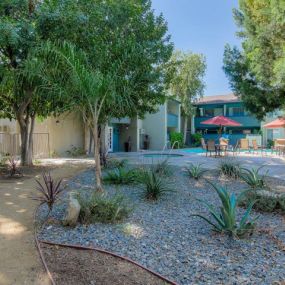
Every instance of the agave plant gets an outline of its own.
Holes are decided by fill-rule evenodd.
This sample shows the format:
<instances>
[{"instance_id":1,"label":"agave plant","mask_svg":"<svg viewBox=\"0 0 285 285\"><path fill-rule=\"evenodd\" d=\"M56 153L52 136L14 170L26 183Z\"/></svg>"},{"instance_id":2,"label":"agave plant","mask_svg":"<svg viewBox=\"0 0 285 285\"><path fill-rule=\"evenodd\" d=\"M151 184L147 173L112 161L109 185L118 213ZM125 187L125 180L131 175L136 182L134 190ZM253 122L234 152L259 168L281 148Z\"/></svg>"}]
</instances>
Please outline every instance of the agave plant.
<instances>
[{"instance_id":1,"label":"agave plant","mask_svg":"<svg viewBox=\"0 0 285 285\"><path fill-rule=\"evenodd\" d=\"M107 172L103 179L103 181L107 183L120 185L121 184L131 184L135 182L136 182L137 174L135 170L128 170L122 167L118 167L111 171L109 171Z\"/></svg>"},{"instance_id":2,"label":"agave plant","mask_svg":"<svg viewBox=\"0 0 285 285\"><path fill-rule=\"evenodd\" d=\"M222 174L228 177L236 179L240 177L241 169L241 163L234 159L225 159L221 161L218 167L221 174Z\"/></svg>"},{"instance_id":3,"label":"agave plant","mask_svg":"<svg viewBox=\"0 0 285 285\"><path fill-rule=\"evenodd\" d=\"M43 180L43 183L36 179L36 181L38 185L37 189L40 194L39 196L33 197L31 198L34 200L40 201L41 204L47 204L49 211L52 211L52 209L56 201L58 201L59 197L59 196L63 190L61 187L62 180L56 181L51 177L50 173L45 174L45 172L42 176Z\"/></svg>"},{"instance_id":4,"label":"agave plant","mask_svg":"<svg viewBox=\"0 0 285 285\"><path fill-rule=\"evenodd\" d=\"M153 163L152 165L153 171L157 173L158 174L166 176L170 176L172 172L171 169L169 162L169 160L167 159L165 159L161 161L156 162L158 163Z\"/></svg>"},{"instance_id":5,"label":"agave plant","mask_svg":"<svg viewBox=\"0 0 285 285\"><path fill-rule=\"evenodd\" d=\"M241 171L240 178L252 189L262 189L267 187L266 184L265 179L266 173L267 175L268 171L263 175L260 174L260 170L265 166L260 166L262 167L249 169L245 168L242 168L242 173Z\"/></svg>"},{"instance_id":6,"label":"agave plant","mask_svg":"<svg viewBox=\"0 0 285 285\"><path fill-rule=\"evenodd\" d=\"M151 169L144 171L141 176L141 181L144 192L144 197L149 200L157 200L161 197L170 192L173 192L173 190L169 188L165 181L162 179L160 175Z\"/></svg>"},{"instance_id":7,"label":"agave plant","mask_svg":"<svg viewBox=\"0 0 285 285\"><path fill-rule=\"evenodd\" d=\"M237 206L239 201L246 192L241 193L237 198L234 194L230 194L225 188L216 185L209 182L212 186L218 195L222 204L220 211L216 211L215 207L205 201L199 200L201 202L205 205L209 211L213 221L208 218L198 214L193 215L201 218L205 221L212 226L214 231L222 233L226 233L232 236L236 236L241 237L248 233L252 232L255 226L255 222L258 218L258 217L252 220L249 219L250 213L255 202L256 201L252 201L249 205L246 211L241 219L239 223L237 222L236 211Z\"/></svg>"},{"instance_id":8,"label":"agave plant","mask_svg":"<svg viewBox=\"0 0 285 285\"><path fill-rule=\"evenodd\" d=\"M16 174L21 175L23 174L19 171L18 166L18 160L14 159L16 158L12 156L8 158L8 167L10 174L11 177L15 176Z\"/></svg>"},{"instance_id":9,"label":"agave plant","mask_svg":"<svg viewBox=\"0 0 285 285\"><path fill-rule=\"evenodd\" d=\"M207 173L207 170L202 168L202 165L204 164L200 163L195 165L192 163L190 163L188 167L186 167L187 174L188 174L190 178L195 178L193 179L199 180L203 176L206 171Z\"/></svg>"}]
</instances>

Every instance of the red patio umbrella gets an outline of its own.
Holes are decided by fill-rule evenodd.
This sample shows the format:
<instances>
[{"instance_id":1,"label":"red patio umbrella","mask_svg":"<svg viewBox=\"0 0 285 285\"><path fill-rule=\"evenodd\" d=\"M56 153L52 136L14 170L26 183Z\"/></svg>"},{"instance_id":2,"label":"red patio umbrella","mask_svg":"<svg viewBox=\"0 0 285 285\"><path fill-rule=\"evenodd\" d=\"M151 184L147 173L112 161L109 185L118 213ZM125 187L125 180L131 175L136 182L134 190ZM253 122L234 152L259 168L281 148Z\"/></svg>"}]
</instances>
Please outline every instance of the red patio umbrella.
<instances>
[{"instance_id":1,"label":"red patio umbrella","mask_svg":"<svg viewBox=\"0 0 285 285\"><path fill-rule=\"evenodd\" d=\"M285 127L285 118L279 118L271 122L264 125L265 128L280 128Z\"/></svg>"},{"instance_id":2,"label":"red patio umbrella","mask_svg":"<svg viewBox=\"0 0 285 285\"><path fill-rule=\"evenodd\" d=\"M205 121L201 122L201 124L211 125L215 125L220 126L220 128L219 133L221 134L222 127L227 126L241 126L241 124L235 121L223 116L217 116L215 117L214 117Z\"/></svg>"}]
</instances>

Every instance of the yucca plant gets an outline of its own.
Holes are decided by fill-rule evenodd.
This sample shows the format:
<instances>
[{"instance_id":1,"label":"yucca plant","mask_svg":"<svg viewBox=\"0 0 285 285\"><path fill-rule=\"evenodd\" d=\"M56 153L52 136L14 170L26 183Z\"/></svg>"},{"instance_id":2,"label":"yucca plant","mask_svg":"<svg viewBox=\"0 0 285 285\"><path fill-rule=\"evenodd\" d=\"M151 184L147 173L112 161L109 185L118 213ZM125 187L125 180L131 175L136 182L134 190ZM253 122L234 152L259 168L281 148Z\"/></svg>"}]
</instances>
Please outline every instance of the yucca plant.
<instances>
[{"instance_id":1,"label":"yucca plant","mask_svg":"<svg viewBox=\"0 0 285 285\"><path fill-rule=\"evenodd\" d=\"M61 188L62 179L58 181L55 181L52 177L50 173L44 173L42 176L43 179L43 183L36 179L36 181L38 185L37 190L40 195L35 197L32 197L33 200L37 200L38 201L42 204L46 204L49 208L49 212L52 211L54 205L58 200L60 195L63 190L63 188Z\"/></svg>"},{"instance_id":2,"label":"yucca plant","mask_svg":"<svg viewBox=\"0 0 285 285\"><path fill-rule=\"evenodd\" d=\"M17 174L21 176L22 176L22 174L18 168L18 164L19 164L18 160L14 159L16 158L12 156L8 158L8 168L10 175L10 177L12 177L16 175Z\"/></svg>"},{"instance_id":3,"label":"yucca plant","mask_svg":"<svg viewBox=\"0 0 285 285\"><path fill-rule=\"evenodd\" d=\"M240 177L241 170L241 166L240 162L234 159L225 159L221 161L218 167L220 172L220 173L230 178L232 178L236 179Z\"/></svg>"},{"instance_id":4,"label":"yucca plant","mask_svg":"<svg viewBox=\"0 0 285 285\"><path fill-rule=\"evenodd\" d=\"M144 170L142 174L141 175L141 181L144 192L144 197L148 200L157 200L168 193L173 191L166 183L166 181L161 178L161 176L152 169L147 169L149 170Z\"/></svg>"},{"instance_id":5,"label":"yucca plant","mask_svg":"<svg viewBox=\"0 0 285 285\"><path fill-rule=\"evenodd\" d=\"M192 163L191 162L187 168L186 166L186 171L188 175L190 178L194 178L195 180L199 180L203 176L206 171L207 173L207 170L202 168L202 165L204 164L200 163L195 165Z\"/></svg>"},{"instance_id":6,"label":"yucca plant","mask_svg":"<svg viewBox=\"0 0 285 285\"><path fill-rule=\"evenodd\" d=\"M265 166L260 166L262 167L249 169L245 168L242 168L242 173L241 171L240 178L252 189L263 189L267 187L266 185L265 178L265 177L268 172L268 171L263 175L260 174L260 170Z\"/></svg>"},{"instance_id":7,"label":"yucca plant","mask_svg":"<svg viewBox=\"0 0 285 285\"><path fill-rule=\"evenodd\" d=\"M249 219L250 213L255 202L256 201L252 201L249 205L246 211L241 219L239 223L237 222L236 211L237 206L240 200L245 193L245 192L241 193L237 198L234 193L230 194L223 186L218 186L214 184L209 182L218 195L222 204L218 213L214 206L202 200L198 200L206 206L209 211L213 221L208 218L198 214L193 215L201 218L213 227L213 230L220 233L226 233L233 236L241 237L248 233L252 233L254 229L256 221L258 217L252 220Z\"/></svg>"},{"instance_id":8,"label":"yucca plant","mask_svg":"<svg viewBox=\"0 0 285 285\"><path fill-rule=\"evenodd\" d=\"M158 174L166 176L170 176L172 172L171 169L171 165L170 167L169 160L167 159L163 159L165 160L159 161L156 163L152 164L153 171Z\"/></svg>"},{"instance_id":9,"label":"yucca plant","mask_svg":"<svg viewBox=\"0 0 285 285\"><path fill-rule=\"evenodd\" d=\"M119 185L122 184L131 184L136 182L137 175L138 175L136 171L132 169L133 170L129 170L122 167L118 167L111 171L108 171L104 177L103 176L103 181L106 183Z\"/></svg>"}]
</instances>

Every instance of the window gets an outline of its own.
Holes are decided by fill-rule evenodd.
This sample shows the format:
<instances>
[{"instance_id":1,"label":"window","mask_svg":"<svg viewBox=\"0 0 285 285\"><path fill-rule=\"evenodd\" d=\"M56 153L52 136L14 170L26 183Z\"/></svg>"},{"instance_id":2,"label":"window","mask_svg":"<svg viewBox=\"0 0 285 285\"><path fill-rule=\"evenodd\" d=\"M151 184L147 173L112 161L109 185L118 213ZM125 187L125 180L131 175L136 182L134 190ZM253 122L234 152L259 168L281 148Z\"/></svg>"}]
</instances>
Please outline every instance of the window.
<instances>
[{"instance_id":1,"label":"window","mask_svg":"<svg viewBox=\"0 0 285 285\"><path fill-rule=\"evenodd\" d=\"M245 115L245 111L243 107L230 107L229 110L229 116L243 116Z\"/></svg>"},{"instance_id":2,"label":"window","mask_svg":"<svg viewBox=\"0 0 285 285\"><path fill-rule=\"evenodd\" d=\"M214 115L214 109L205 109L204 112L204 116L207 117L213 117Z\"/></svg>"}]
</instances>

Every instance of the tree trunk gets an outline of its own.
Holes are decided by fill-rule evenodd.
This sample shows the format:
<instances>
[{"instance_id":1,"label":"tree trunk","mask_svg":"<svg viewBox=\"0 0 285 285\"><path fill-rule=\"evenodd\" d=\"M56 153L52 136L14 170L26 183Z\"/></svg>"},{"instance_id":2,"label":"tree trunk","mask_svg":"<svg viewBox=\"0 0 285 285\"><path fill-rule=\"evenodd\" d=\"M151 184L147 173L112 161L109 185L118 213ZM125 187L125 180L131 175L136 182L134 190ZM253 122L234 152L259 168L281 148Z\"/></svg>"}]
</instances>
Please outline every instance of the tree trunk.
<instances>
[{"instance_id":1,"label":"tree trunk","mask_svg":"<svg viewBox=\"0 0 285 285\"><path fill-rule=\"evenodd\" d=\"M28 139L29 137L28 145L27 162L28 165L33 165L33 137L34 129L35 119L35 115L32 115L31 118L30 129Z\"/></svg>"},{"instance_id":2,"label":"tree trunk","mask_svg":"<svg viewBox=\"0 0 285 285\"><path fill-rule=\"evenodd\" d=\"M103 165L105 167L107 163L106 148L106 138L105 129L105 125L101 125L101 129L100 142L100 151L101 165Z\"/></svg>"},{"instance_id":3,"label":"tree trunk","mask_svg":"<svg viewBox=\"0 0 285 285\"><path fill-rule=\"evenodd\" d=\"M91 127L89 127L89 142L88 155L91 155L92 154L92 150L93 138L93 133Z\"/></svg>"},{"instance_id":4,"label":"tree trunk","mask_svg":"<svg viewBox=\"0 0 285 285\"><path fill-rule=\"evenodd\" d=\"M99 143L98 124L98 120L97 117L94 121L93 129L94 143L94 150L95 168L96 186L96 190L101 192L103 191L101 179L101 167L99 149L100 147Z\"/></svg>"},{"instance_id":5,"label":"tree trunk","mask_svg":"<svg viewBox=\"0 0 285 285\"><path fill-rule=\"evenodd\" d=\"M33 145L33 133L34 129L35 115L30 116L28 115L27 114L25 118L23 114L19 114L17 117L18 122L20 127L21 145L20 149L21 163L22 166L29 166L33 165L32 158L33 160L33 155L32 151Z\"/></svg>"},{"instance_id":6,"label":"tree trunk","mask_svg":"<svg viewBox=\"0 0 285 285\"><path fill-rule=\"evenodd\" d=\"M186 144L187 134L188 121L188 117L186 115L184 118L183 134L183 138L184 142L183 140L184 145Z\"/></svg>"}]
</instances>

